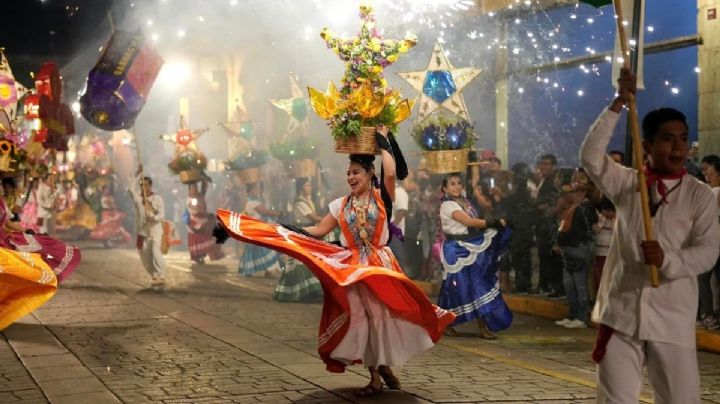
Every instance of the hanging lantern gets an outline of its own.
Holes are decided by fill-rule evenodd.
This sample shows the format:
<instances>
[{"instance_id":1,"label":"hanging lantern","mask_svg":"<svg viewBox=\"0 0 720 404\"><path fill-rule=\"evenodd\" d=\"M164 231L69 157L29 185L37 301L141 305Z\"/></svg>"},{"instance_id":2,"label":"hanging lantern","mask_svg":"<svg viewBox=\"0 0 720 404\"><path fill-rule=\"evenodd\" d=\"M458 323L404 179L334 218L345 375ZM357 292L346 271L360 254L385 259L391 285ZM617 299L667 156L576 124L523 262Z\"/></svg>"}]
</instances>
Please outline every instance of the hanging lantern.
<instances>
[{"instance_id":1,"label":"hanging lantern","mask_svg":"<svg viewBox=\"0 0 720 404\"><path fill-rule=\"evenodd\" d=\"M89 72L86 85L80 100L81 114L87 121L98 128L111 131L130 128L143 107L163 62L159 55L140 32L115 31L106 45L103 53L95 67Z\"/></svg>"}]
</instances>

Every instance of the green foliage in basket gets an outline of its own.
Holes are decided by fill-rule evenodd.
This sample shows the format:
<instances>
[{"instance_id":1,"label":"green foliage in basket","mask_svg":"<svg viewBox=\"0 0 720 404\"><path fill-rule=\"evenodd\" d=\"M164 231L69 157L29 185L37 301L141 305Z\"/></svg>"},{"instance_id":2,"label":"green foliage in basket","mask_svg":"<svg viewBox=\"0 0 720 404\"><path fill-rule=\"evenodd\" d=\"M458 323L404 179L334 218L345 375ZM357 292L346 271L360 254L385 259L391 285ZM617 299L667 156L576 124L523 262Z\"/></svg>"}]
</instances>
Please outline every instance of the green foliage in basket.
<instances>
[{"instance_id":1,"label":"green foliage in basket","mask_svg":"<svg viewBox=\"0 0 720 404\"><path fill-rule=\"evenodd\" d=\"M239 153L225 164L226 170L242 170L255 167L259 167L267 163L269 159L269 155L267 151L263 150L247 150Z\"/></svg>"},{"instance_id":2,"label":"green foliage in basket","mask_svg":"<svg viewBox=\"0 0 720 404\"><path fill-rule=\"evenodd\" d=\"M473 130L473 126L467 121L457 116L435 115L424 120L413 128L412 136L423 151L456 150L471 147L476 138Z\"/></svg>"},{"instance_id":3,"label":"green foliage in basket","mask_svg":"<svg viewBox=\"0 0 720 404\"><path fill-rule=\"evenodd\" d=\"M191 169L204 170L207 166L207 159L202 153L188 149L184 151L175 154L168 166L168 167L173 174L177 175L182 171L193 170Z\"/></svg>"},{"instance_id":4,"label":"green foliage in basket","mask_svg":"<svg viewBox=\"0 0 720 404\"><path fill-rule=\"evenodd\" d=\"M318 150L313 141L307 136L297 136L276 142L269 145L270 154L277 159L283 161L287 161L307 159L312 159L316 157Z\"/></svg>"}]
</instances>

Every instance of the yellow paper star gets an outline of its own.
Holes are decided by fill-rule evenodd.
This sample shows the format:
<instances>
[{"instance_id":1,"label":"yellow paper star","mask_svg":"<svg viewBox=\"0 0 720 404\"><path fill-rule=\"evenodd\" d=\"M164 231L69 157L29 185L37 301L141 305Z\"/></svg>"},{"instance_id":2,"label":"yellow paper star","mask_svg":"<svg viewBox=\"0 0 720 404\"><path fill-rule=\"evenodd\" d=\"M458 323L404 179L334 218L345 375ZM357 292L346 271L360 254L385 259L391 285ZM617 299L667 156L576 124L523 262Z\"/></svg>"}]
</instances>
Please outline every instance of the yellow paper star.
<instances>
[{"instance_id":1,"label":"yellow paper star","mask_svg":"<svg viewBox=\"0 0 720 404\"><path fill-rule=\"evenodd\" d=\"M427 68L421 71L398 73L400 77L404 79L422 94L419 104L418 122L423 120L438 108L443 107L469 121L467 110L462 93L465 87L475 78L482 73L484 69L474 68L454 68L448 60L440 43L436 42Z\"/></svg>"},{"instance_id":2,"label":"yellow paper star","mask_svg":"<svg viewBox=\"0 0 720 404\"><path fill-rule=\"evenodd\" d=\"M305 135L309 132L308 109L308 105L299 86L296 78L291 73L290 77L291 89L291 98L283 99L274 99L268 100L272 105L288 114L289 118L288 124L285 133L286 136L301 127L303 132Z\"/></svg>"}]
</instances>

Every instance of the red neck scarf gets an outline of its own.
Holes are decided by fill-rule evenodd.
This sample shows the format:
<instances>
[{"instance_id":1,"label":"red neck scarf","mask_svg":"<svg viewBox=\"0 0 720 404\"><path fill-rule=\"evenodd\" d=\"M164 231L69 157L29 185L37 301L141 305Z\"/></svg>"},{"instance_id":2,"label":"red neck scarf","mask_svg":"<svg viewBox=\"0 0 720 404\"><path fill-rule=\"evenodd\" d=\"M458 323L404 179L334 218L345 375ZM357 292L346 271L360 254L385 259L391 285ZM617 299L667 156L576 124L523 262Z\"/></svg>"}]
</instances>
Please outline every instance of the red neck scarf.
<instances>
[{"instance_id":1,"label":"red neck scarf","mask_svg":"<svg viewBox=\"0 0 720 404\"><path fill-rule=\"evenodd\" d=\"M667 202L668 189L662 180L675 180L682 179L687 174L687 170L684 167L680 172L673 174L660 174L654 171L654 169L648 165L645 165L644 169L648 190L651 191L654 184L657 184L657 190L661 197L658 205L662 204Z\"/></svg>"}]
</instances>

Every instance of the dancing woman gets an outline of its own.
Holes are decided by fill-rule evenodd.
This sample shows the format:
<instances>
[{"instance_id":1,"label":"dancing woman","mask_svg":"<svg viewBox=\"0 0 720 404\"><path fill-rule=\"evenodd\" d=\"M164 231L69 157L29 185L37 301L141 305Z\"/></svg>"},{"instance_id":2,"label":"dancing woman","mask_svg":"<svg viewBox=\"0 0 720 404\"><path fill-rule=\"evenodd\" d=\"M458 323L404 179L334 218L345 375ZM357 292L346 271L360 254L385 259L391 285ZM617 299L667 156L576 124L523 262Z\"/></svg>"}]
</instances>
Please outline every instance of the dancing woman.
<instances>
[{"instance_id":1,"label":"dancing woman","mask_svg":"<svg viewBox=\"0 0 720 404\"><path fill-rule=\"evenodd\" d=\"M27 234L19 222L11 221L12 214L2 198L2 189L0 189L0 269L0 327L0 331L23 316L31 312L49 300L56 292L58 282L67 277L80 263L80 252L78 248L70 246L47 236Z\"/></svg>"},{"instance_id":2,"label":"dancing woman","mask_svg":"<svg viewBox=\"0 0 720 404\"><path fill-rule=\"evenodd\" d=\"M273 296L274 300L286 302L295 301L301 301L305 299L311 299L322 296L322 289L320 283L308 269L299 261L289 256L284 270L279 280ZM298 178L295 180L296 192L296 197L293 210L294 218L294 224L302 227L314 225L322 220L322 216L318 215L312 196L313 190L312 182L310 178Z\"/></svg>"},{"instance_id":3,"label":"dancing woman","mask_svg":"<svg viewBox=\"0 0 720 404\"><path fill-rule=\"evenodd\" d=\"M79 248L66 244L61 241L46 235L34 234L34 230L26 230L20 223L12 220L12 213L1 196L4 191L0 188L0 247L18 251L24 253L37 253L56 275L58 282L62 281L70 275L80 263L81 255Z\"/></svg>"},{"instance_id":4,"label":"dancing woman","mask_svg":"<svg viewBox=\"0 0 720 404\"><path fill-rule=\"evenodd\" d=\"M318 351L330 372L343 372L346 365L362 363L369 369L371 380L367 386L357 391L357 395L371 395L382 391L384 382L390 389L399 389L400 383L390 367L403 365L406 361L432 347L440 338L445 327L454 320L454 315L431 304L424 293L403 272L387 245L390 235L388 219L394 193L396 166L392 151L401 157L397 144L392 137L388 138L388 129L381 125L376 136L382 154L383 182L379 186L375 182L374 156L351 155L347 173L347 182L351 191L349 195L335 200L329 204L330 212L319 224L301 229L301 233L266 224L248 217L225 211L217 212L221 223L233 237L245 242L264 245L302 260L321 282L324 292L324 302L319 333ZM341 230L341 247L318 240L339 226Z\"/></svg>"},{"instance_id":5,"label":"dancing woman","mask_svg":"<svg viewBox=\"0 0 720 404\"><path fill-rule=\"evenodd\" d=\"M512 321L512 314L502 298L496 273L500 257L507 248L510 237L510 231L504 228L507 222L498 219L486 220L480 219L472 205L463 195L462 181L459 174L449 174L444 178L442 187L443 195L440 207L440 220L445 239L443 243L441 257L443 265L443 282L438 302L439 306L452 312L457 316L454 325L476 320L478 324L481 338L488 339L496 339L494 332L509 327ZM458 332L451 326L446 333L451 336L457 336Z\"/></svg>"},{"instance_id":6,"label":"dancing woman","mask_svg":"<svg viewBox=\"0 0 720 404\"><path fill-rule=\"evenodd\" d=\"M215 225L215 221L214 216L208 213L206 200L205 196L207 192L207 180L203 178L201 187L199 190L197 183L188 185L189 195L187 206L189 216L187 224L188 230L188 247L192 261L203 264L206 256L211 260L218 260L224 257L221 247L217 244L212 236L212 230Z\"/></svg>"},{"instance_id":7,"label":"dancing woman","mask_svg":"<svg viewBox=\"0 0 720 404\"><path fill-rule=\"evenodd\" d=\"M279 273L279 258L276 252L265 248L254 245L246 245L242 256L240 260L239 272L247 277L259 274L270 277L276 277ZM246 184L247 194L247 198L244 209L244 214L263 220L279 217L281 212L266 208L263 204L262 199L263 186L262 182L255 182Z\"/></svg>"},{"instance_id":8,"label":"dancing woman","mask_svg":"<svg viewBox=\"0 0 720 404\"><path fill-rule=\"evenodd\" d=\"M117 207L113 194L113 190L110 184L102 186L101 190L102 194L100 202L102 211L101 216L101 221L90 234L90 239L101 241L106 248L110 247L112 243L127 244L132 241L132 237L129 233L123 226L123 221L127 215Z\"/></svg>"}]
</instances>

